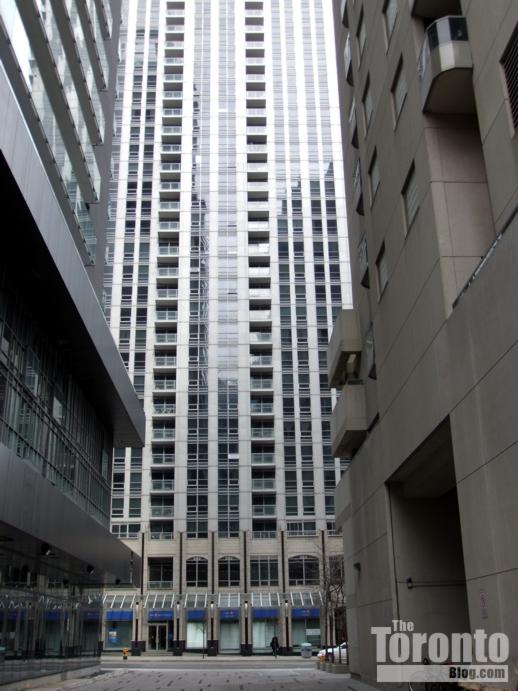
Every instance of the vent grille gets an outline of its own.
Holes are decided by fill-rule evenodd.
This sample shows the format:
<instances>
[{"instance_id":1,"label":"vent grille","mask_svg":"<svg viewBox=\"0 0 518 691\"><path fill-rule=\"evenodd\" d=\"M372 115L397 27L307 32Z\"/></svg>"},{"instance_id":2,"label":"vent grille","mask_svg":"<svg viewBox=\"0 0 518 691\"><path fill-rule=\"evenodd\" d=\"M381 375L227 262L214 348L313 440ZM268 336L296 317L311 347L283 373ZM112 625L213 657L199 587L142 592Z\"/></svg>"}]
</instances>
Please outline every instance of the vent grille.
<instances>
[{"instance_id":1,"label":"vent grille","mask_svg":"<svg viewBox=\"0 0 518 691\"><path fill-rule=\"evenodd\" d=\"M515 30L510 42L502 59L502 63L506 81L510 105L514 128L518 130L518 30Z\"/></svg>"}]
</instances>

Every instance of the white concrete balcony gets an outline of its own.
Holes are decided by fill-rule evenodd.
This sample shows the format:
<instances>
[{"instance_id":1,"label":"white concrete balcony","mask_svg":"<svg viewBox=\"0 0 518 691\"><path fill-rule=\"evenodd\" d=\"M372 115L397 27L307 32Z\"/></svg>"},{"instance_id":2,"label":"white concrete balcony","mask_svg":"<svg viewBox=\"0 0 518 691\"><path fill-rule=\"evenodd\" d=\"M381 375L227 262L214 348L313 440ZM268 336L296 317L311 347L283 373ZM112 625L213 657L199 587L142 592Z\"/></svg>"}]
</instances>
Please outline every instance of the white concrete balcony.
<instances>
[{"instance_id":1,"label":"white concrete balcony","mask_svg":"<svg viewBox=\"0 0 518 691\"><path fill-rule=\"evenodd\" d=\"M351 385L344 386L332 414L331 421L331 429L332 451L333 456L341 458L350 458L360 446L366 436L367 428L365 392L363 384Z\"/></svg>"},{"instance_id":2,"label":"white concrete balcony","mask_svg":"<svg viewBox=\"0 0 518 691\"><path fill-rule=\"evenodd\" d=\"M343 386L351 374L358 369L358 363L362 348L358 315L355 309L346 309L339 313L334 325L328 348L328 378L330 387L334 388Z\"/></svg>"},{"instance_id":3,"label":"white concrete balcony","mask_svg":"<svg viewBox=\"0 0 518 691\"><path fill-rule=\"evenodd\" d=\"M424 42L419 60L418 67L422 106L424 111L437 113L460 114L469 114L475 111L473 84L473 64L467 32L466 19L462 16L446 16L435 21L426 29Z\"/></svg>"}]
</instances>

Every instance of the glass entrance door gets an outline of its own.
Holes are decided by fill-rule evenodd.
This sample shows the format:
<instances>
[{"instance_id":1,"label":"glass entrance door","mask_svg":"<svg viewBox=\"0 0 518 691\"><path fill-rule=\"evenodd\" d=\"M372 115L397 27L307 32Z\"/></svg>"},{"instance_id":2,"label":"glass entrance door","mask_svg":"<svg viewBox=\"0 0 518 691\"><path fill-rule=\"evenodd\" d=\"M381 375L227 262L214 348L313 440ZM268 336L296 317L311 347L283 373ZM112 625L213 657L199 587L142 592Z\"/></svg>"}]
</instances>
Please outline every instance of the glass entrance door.
<instances>
[{"instance_id":1,"label":"glass entrance door","mask_svg":"<svg viewBox=\"0 0 518 691\"><path fill-rule=\"evenodd\" d=\"M149 650L154 651L166 651L167 647L167 623L161 624L148 624L148 642Z\"/></svg>"}]
</instances>

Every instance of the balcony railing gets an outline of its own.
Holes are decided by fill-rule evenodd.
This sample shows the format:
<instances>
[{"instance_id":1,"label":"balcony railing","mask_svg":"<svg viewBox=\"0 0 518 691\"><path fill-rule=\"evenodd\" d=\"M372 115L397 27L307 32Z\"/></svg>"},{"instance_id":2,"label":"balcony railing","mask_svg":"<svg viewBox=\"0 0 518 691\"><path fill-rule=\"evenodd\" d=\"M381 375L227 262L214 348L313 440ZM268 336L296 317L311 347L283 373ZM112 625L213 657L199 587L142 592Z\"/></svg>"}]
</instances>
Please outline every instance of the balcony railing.
<instances>
[{"instance_id":1,"label":"balcony railing","mask_svg":"<svg viewBox=\"0 0 518 691\"><path fill-rule=\"evenodd\" d=\"M177 299L178 295L178 290L175 288L157 288L157 299Z\"/></svg>"},{"instance_id":2,"label":"balcony railing","mask_svg":"<svg viewBox=\"0 0 518 691\"><path fill-rule=\"evenodd\" d=\"M272 539L276 538L278 532L274 531L253 531L252 534L253 539Z\"/></svg>"},{"instance_id":3,"label":"balcony railing","mask_svg":"<svg viewBox=\"0 0 518 691\"><path fill-rule=\"evenodd\" d=\"M252 514L255 516L274 516L276 513L276 505L252 505Z\"/></svg>"},{"instance_id":4,"label":"balcony railing","mask_svg":"<svg viewBox=\"0 0 518 691\"><path fill-rule=\"evenodd\" d=\"M250 343L255 344L267 344L272 343L272 334L265 332L250 332Z\"/></svg>"},{"instance_id":5,"label":"balcony railing","mask_svg":"<svg viewBox=\"0 0 518 691\"><path fill-rule=\"evenodd\" d=\"M153 415L174 415L176 411L176 404L167 402L169 403L153 403Z\"/></svg>"},{"instance_id":6,"label":"balcony railing","mask_svg":"<svg viewBox=\"0 0 518 691\"><path fill-rule=\"evenodd\" d=\"M165 492L174 491L174 479L164 479L158 480L152 479L152 491L159 492Z\"/></svg>"},{"instance_id":7,"label":"balcony railing","mask_svg":"<svg viewBox=\"0 0 518 691\"><path fill-rule=\"evenodd\" d=\"M160 278L178 278L178 267L158 267L157 276Z\"/></svg>"},{"instance_id":8,"label":"balcony railing","mask_svg":"<svg viewBox=\"0 0 518 691\"><path fill-rule=\"evenodd\" d=\"M272 355L250 355L250 367L260 367L264 366L271 367L273 363Z\"/></svg>"},{"instance_id":9,"label":"balcony railing","mask_svg":"<svg viewBox=\"0 0 518 691\"><path fill-rule=\"evenodd\" d=\"M174 506L151 506L151 517L172 517L174 514Z\"/></svg>"},{"instance_id":10,"label":"balcony railing","mask_svg":"<svg viewBox=\"0 0 518 691\"><path fill-rule=\"evenodd\" d=\"M173 532L165 531L158 531L151 529L150 534L150 538L153 540L172 540L173 538Z\"/></svg>"},{"instance_id":11,"label":"balcony railing","mask_svg":"<svg viewBox=\"0 0 518 691\"><path fill-rule=\"evenodd\" d=\"M171 428L154 428L152 431L152 435L154 440L163 440L167 439L170 440L175 438L175 427Z\"/></svg>"},{"instance_id":12,"label":"balcony railing","mask_svg":"<svg viewBox=\"0 0 518 691\"><path fill-rule=\"evenodd\" d=\"M466 19L462 16L446 16L435 21L426 29L425 37L418 64L418 71L423 109L431 112L461 114L475 112L472 76L473 63L468 38Z\"/></svg>"},{"instance_id":13,"label":"balcony railing","mask_svg":"<svg viewBox=\"0 0 518 691\"><path fill-rule=\"evenodd\" d=\"M177 310L157 309L156 312L156 321L176 322L178 315Z\"/></svg>"},{"instance_id":14,"label":"balcony railing","mask_svg":"<svg viewBox=\"0 0 518 691\"><path fill-rule=\"evenodd\" d=\"M152 463L155 465L173 465L175 462L175 453L152 453Z\"/></svg>"},{"instance_id":15,"label":"balcony railing","mask_svg":"<svg viewBox=\"0 0 518 691\"><path fill-rule=\"evenodd\" d=\"M251 454L251 461L252 465L271 465L275 463L275 458L273 453L259 453L255 452Z\"/></svg>"},{"instance_id":16,"label":"balcony railing","mask_svg":"<svg viewBox=\"0 0 518 691\"><path fill-rule=\"evenodd\" d=\"M158 252L159 256L173 256L175 257L179 255L179 247L176 245L159 245Z\"/></svg>"},{"instance_id":17,"label":"balcony railing","mask_svg":"<svg viewBox=\"0 0 518 691\"><path fill-rule=\"evenodd\" d=\"M262 379L251 379L250 386L251 389L254 390L271 389L273 386L273 379L268 379L264 378Z\"/></svg>"},{"instance_id":18,"label":"balcony railing","mask_svg":"<svg viewBox=\"0 0 518 691\"><path fill-rule=\"evenodd\" d=\"M270 415L273 413L273 402L266 402L252 401L250 407L250 411L252 415L259 415L263 414Z\"/></svg>"},{"instance_id":19,"label":"balcony railing","mask_svg":"<svg viewBox=\"0 0 518 691\"><path fill-rule=\"evenodd\" d=\"M169 356L155 355L155 367L176 367L177 360L175 356Z\"/></svg>"},{"instance_id":20,"label":"balcony railing","mask_svg":"<svg viewBox=\"0 0 518 691\"><path fill-rule=\"evenodd\" d=\"M275 478L256 478L252 480L252 490L275 490Z\"/></svg>"},{"instance_id":21,"label":"balcony railing","mask_svg":"<svg viewBox=\"0 0 518 691\"><path fill-rule=\"evenodd\" d=\"M176 344L177 340L177 333L156 333L155 336L155 342L158 344Z\"/></svg>"},{"instance_id":22,"label":"balcony railing","mask_svg":"<svg viewBox=\"0 0 518 691\"><path fill-rule=\"evenodd\" d=\"M172 391L176 389L176 380L155 379L154 384L154 388L157 390L163 390Z\"/></svg>"},{"instance_id":23,"label":"balcony railing","mask_svg":"<svg viewBox=\"0 0 518 691\"><path fill-rule=\"evenodd\" d=\"M273 438L274 436L274 427L259 428L253 427L251 429L251 435L252 439L256 439Z\"/></svg>"}]
</instances>

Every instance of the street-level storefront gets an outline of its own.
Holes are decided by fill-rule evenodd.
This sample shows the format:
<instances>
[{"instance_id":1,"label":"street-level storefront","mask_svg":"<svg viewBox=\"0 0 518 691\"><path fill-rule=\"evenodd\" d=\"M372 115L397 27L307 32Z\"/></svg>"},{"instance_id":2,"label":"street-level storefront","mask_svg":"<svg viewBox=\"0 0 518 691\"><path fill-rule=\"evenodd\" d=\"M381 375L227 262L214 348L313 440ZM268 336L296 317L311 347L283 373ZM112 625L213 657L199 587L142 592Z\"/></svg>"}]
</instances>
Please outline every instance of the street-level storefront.
<instances>
[{"instance_id":1,"label":"street-level storefront","mask_svg":"<svg viewBox=\"0 0 518 691\"><path fill-rule=\"evenodd\" d=\"M147 648L149 652L163 652L172 649L173 637L173 629L174 623L173 618L173 610L161 609L150 609L147 616L148 626L148 639Z\"/></svg>"},{"instance_id":2,"label":"street-level storefront","mask_svg":"<svg viewBox=\"0 0 518 691\"><path fill-rule=\"evenodd\" d=\"M132 610L121 610L108 610L106 613L104 646L106 650L115 649L120 649L124 647L130 648L132 639L133 614Z\"/></svg>"},{"instance_id":3,"label":"street-level storefront","mask_svg":"<svg viewBox=\"0 0 518 691\"><path fill-rule=\"evenodd\" d=\"M207 614L205 609L188 609L186 612L186 650L201 650L205 648L207 644L207 625L206 616Z\"/></svg>"},{"instance_id":4,"label":"street-level storefront","mask_svg":"<svg viewBox=\"0 0 518 691\"><path fill-rule=\"evenodd\" d=\"M82 617L81 646L83 651L93 652L91 654L97 654L98 650L98 645L100 638L100 631L101 613L99 610L89 609L83 610Z\"/></svg>"},{"instance_id":5,"label":"street-level storefront","mask_svg":"<svg viewBox=\"0 0 518 691\"><path fill-rule=\"evenodd\" d=\"M279 608L254 607L252 610L252 644L254 652L263 652L271 649L270 646L271 641L274 636L279 637L278 621L279 615Z\"/></svg>"},{"instance_id":6,"label":"street-level storefront","mask_svg":"<svg viewBox=\"0 0 518 691\"><path fill-rule=\"evenodd\" d=\"M312 644L314 648L320 648L321 643L320 622L320 611L318 607L303 608L301 607L293 607L291 611L291 626L292 646L296 649L300 648L301 643L307 642Z\"/></svg>"},{"instance_id":7,"label":"street-level storefront","mask_svg":"<svg viewBox=\"0 0 518 691\"><path fill-rule=\"evenodd\" d=\"M220 623L219 634L219 648L220 652L238 652L240 649L241 638L240 627L240 612L239 608L219 609L219 619Z\"/></svg>"}]
</instances>

